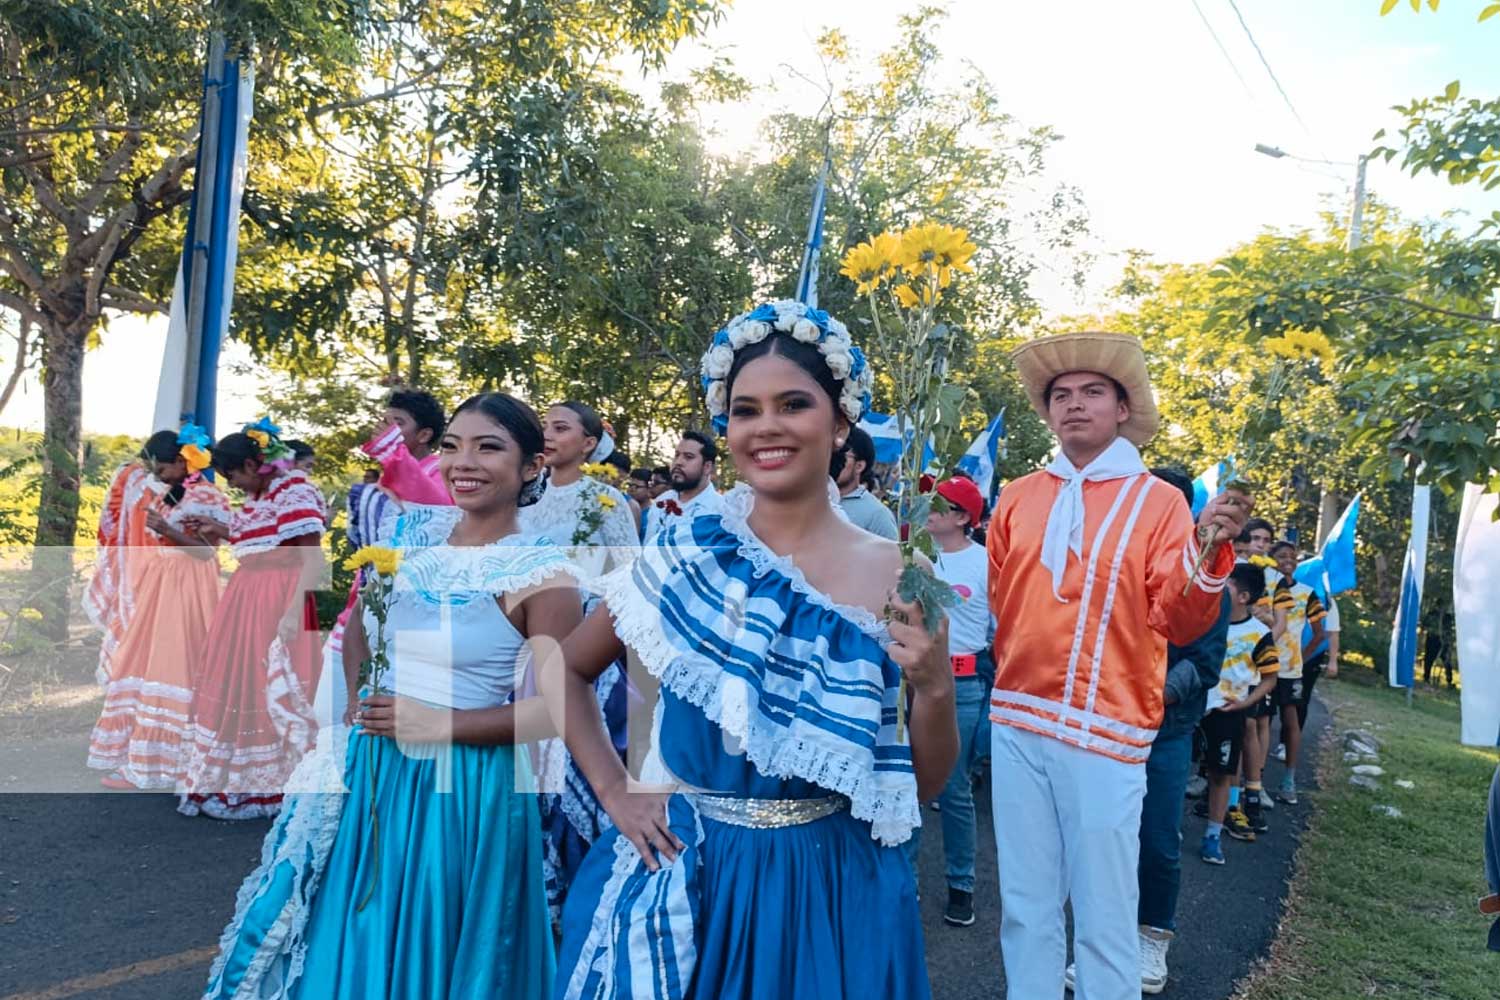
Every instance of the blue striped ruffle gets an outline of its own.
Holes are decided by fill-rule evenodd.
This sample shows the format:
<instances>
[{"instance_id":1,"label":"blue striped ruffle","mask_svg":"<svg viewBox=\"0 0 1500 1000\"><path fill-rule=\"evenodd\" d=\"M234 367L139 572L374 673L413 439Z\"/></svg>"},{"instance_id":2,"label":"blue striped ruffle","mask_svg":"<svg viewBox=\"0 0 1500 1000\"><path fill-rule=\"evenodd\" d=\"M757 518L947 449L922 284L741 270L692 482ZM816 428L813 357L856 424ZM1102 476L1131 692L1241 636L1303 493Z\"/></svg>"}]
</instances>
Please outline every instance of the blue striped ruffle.
<instances>
[{"instance_id":1,"label":"blue striped ruffle","mask_svg":"<svg viewBox=\"0 0 1500 1000\"><path fill-rule=\"evenodd\" d=\"M900 671L885 653L885 629L865 610L842 607L810 587L790 562L765 549L746 524L753 493L741 486L725 497L723 515L705 515L669 527L632 564L602 577L598 586L615 620L617 633L663 685L740 741L749 760L763 776L802 779L850 798L852 816L872 823L872 834L886 846L904 842L920 821L910 745L895 738Z\"/></svg>"}]
</instances>

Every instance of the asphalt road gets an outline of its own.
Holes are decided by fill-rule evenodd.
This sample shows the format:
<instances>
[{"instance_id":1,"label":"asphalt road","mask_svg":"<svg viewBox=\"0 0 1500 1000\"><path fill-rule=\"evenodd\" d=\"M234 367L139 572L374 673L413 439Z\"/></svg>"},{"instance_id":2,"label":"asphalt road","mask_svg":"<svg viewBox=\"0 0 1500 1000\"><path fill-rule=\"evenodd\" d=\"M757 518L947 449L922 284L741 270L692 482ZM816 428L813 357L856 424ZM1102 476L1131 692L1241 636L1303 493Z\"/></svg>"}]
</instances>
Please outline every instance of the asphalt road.
<instances>
[{"instance_id":1,"label":"asphalt road","mask_svg":"<svg viewBox=\"0 0 1500 1000\"><path fill-rule=\"evenodd\" d=\"M198 996L219 933L232 911L235 890L257 860L267 821L231 824L177 815L170 796L92 793L93 776L82 768L82 741L63 736L0 749L0 1000L166 1000ZM1179 914L1181 932L1170 953L1172 977L1166 996L1202 1000L1226 997L1255 960L1264 954L1278 921L1295 847L1310 809L1307 795L1298 807L1279 806L1272 815L1272 832L1250 846L1226 840L1227 866L1211 869L1195 857L1203 821L1187 814L1184 824L1184 872ZM1003 995L995 856L987 800L980 814L975 926L953 929L940 921L946 896L939 824L929 822L922 846L923 915L934 996L940 1000L992 999ZM1329 717L1315 704L1307 746L1316 746ZM1314 789L1313 768L1307 764L1299 772L1299 788ZM1280 764L1268 767L1268 786L1281 778ZM41 794L37 787L78 789Z\"/></svg>"}]
</instances>

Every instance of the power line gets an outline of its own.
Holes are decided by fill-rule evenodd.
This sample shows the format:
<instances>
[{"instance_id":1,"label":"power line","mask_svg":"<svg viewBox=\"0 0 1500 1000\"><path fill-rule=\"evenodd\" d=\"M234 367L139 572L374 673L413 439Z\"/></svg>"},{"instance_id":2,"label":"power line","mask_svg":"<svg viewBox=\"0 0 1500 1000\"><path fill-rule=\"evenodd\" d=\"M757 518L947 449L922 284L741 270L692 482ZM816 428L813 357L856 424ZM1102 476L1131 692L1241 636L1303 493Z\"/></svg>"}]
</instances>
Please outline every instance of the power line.
<instances>
[{"instance_id":1,"label":"power line","mask_svg":"<svg viewBox=\"0 0 1500 1000\"><path fill-rule=\"evenodd\" d=\"M1258 44L1235 0L1228 0L1229 4L1232 9L1264 68L1291 113L1308 136L1315 139L1313 133L1299 113L1287 92L1275 74L1264 53Z\"/></svg>"},{"instance_id":2,"label":"power line","mask_svg":"<svg viewBox=\"0 0 1500 1000\"><path fill-rule=\"evenodd\" d=\"M1191 1L1200 19L1229 67L1241 84L1252 103L1255 103L1255 94L1239 70L1235 62L1222 42L1204 13L1198 0Z\"/></svg>"}]
</instances>

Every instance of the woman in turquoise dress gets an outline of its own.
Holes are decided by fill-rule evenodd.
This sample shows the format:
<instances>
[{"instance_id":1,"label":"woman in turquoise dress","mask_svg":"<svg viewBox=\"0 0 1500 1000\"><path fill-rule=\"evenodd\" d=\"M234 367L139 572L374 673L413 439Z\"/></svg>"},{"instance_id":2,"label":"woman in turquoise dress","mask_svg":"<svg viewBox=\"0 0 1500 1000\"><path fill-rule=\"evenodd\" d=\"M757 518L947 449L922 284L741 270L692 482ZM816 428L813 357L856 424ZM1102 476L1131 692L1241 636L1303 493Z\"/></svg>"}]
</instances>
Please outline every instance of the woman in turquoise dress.
<instances>
[{"instance_id":1,"label":"woman in turquoise dress","mask_svg":"<svg viewBox=\"0 0 1500 1000\"><path fill-rule=\"evenodd\" d=\"M410 998L541 1000L552 988L556 958L543 886L542 839L528 756L515 745L555 732L539 698L505 702L519 686L534 644L543 655L582 618L572 567L549 540L520 534L516 510L541 495L542 427L531 408L507 395L489 393L469 399L454 414L439 444L443 474L455 507L406 506L380 534L402 553L384 630L391 664L379 696L366 692L345 726L321 733L318 747L293 774L286 806L265 840L261 864L245 881L210 975L205 997ZM346 673L352 690L377 628L363 606L344 638Z\"/></svg>"},{"instance_id":2,"label":"woman in turquoise dress","mask_svg":"<svg viewBox=\"0 0 1500 1000\"><path fill-rule=\"evenodd\" d=\"M869 374L841 323L790 301L763 306L720 331L704 360L705 394L743 482L725 497L724 511L675 524L629 565L601 580L603 601L540 676L550 712L615 824L586 857L565 905L556 998L699 998L703 1000L927 998L929 990L914 882L900 846L919 822L918 802L942 788L958 746L945 626L932 635L921 626L921 609L894 598L901 559L896 545L849 524L830 493L830 456L868 404ZM645 789L628 780L588 694L589 682L626 647L660 680L652 750L641 776ZM896 711L903 673L911 698L904 720Z\"/></svg>"}]
</instances>

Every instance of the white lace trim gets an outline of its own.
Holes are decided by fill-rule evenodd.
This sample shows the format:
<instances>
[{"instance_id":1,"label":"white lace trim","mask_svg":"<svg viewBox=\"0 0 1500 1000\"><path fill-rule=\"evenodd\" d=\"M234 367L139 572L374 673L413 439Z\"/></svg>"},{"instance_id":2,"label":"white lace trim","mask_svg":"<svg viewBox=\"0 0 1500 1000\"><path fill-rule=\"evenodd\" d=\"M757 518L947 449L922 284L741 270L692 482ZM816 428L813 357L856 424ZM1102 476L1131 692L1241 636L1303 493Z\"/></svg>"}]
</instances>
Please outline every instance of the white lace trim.
<instances>
[{"instance_id":1,"label":"white lace trim","mask_svg":"<svg viewBox=\"0 0 1500 1000\"><path fill-rule=\"evenodd\" d=\"M287 783L287 790L297 792L295 801L286 805L279 820L264 840L260 865L244 880L237 895L234 915L219 939L219 953L211 966L205 1000L225 996L220 976L240 934L247 914L275 867L284 862L292 866L294 880L288 903L268 930L240 980L236 994L267 1000L285 997L303 972L308 945L304 936L314 898L334 842L347 794L344 778L349 728L338 726L320 733L317 746L298 766ZM273 963L285 956L289 964L274 994L262 994L258 987Z\"/></svg>"},{"instance_id":2,"label":"white lace trim","mask_svg":"<svg viewBox=\"0 0 1500 1000\"><path fill-rule=\"evenodd\" d=\"M674 694L703 711L705 716L741 743L747 759L764 775L781 778L797 777L850 798L852 816L872 823L872 836L888 847L905 842L920 823L914 776L901 787L881 787L874 770L831 747L791 736L786 729L767 720L757 711L746 711L742 695L726 691L726 674L719 664L699 655L684 655L670 642L660 624L660 611L636 586L630 567L624 567L598 580L599 589L614 618L616 634L625 645L635 651L649 671ZM777 558L750 535L747 540L773 560ZM822 596L802 582L807 597ZM829 610L839 613L837 605L825 598ZM780 568L768 560L766 570Z\"/></svg>"},{"instance_id":3,"label":"white lace trim","mask_svg":"<svg viewBox=\"0 0 1500 1000\"><path fill-rule=\"evenodd\" d=\"M885 624L866 608L840 603L810 585L791 557L776 554L758 538L747 522L754 505L754 491L742 482L723 496L722 527L738 539L738 552L751 563L755 577L762 578L774 571L787 579L792 589L816 605L837 614L886 647L889 643L889 634ZM847 522L848 518L839 504L831 498L830 505L837 515ZM833 497L837 495L830 478L829 483Z\"/></svg>"}]
</instances>

